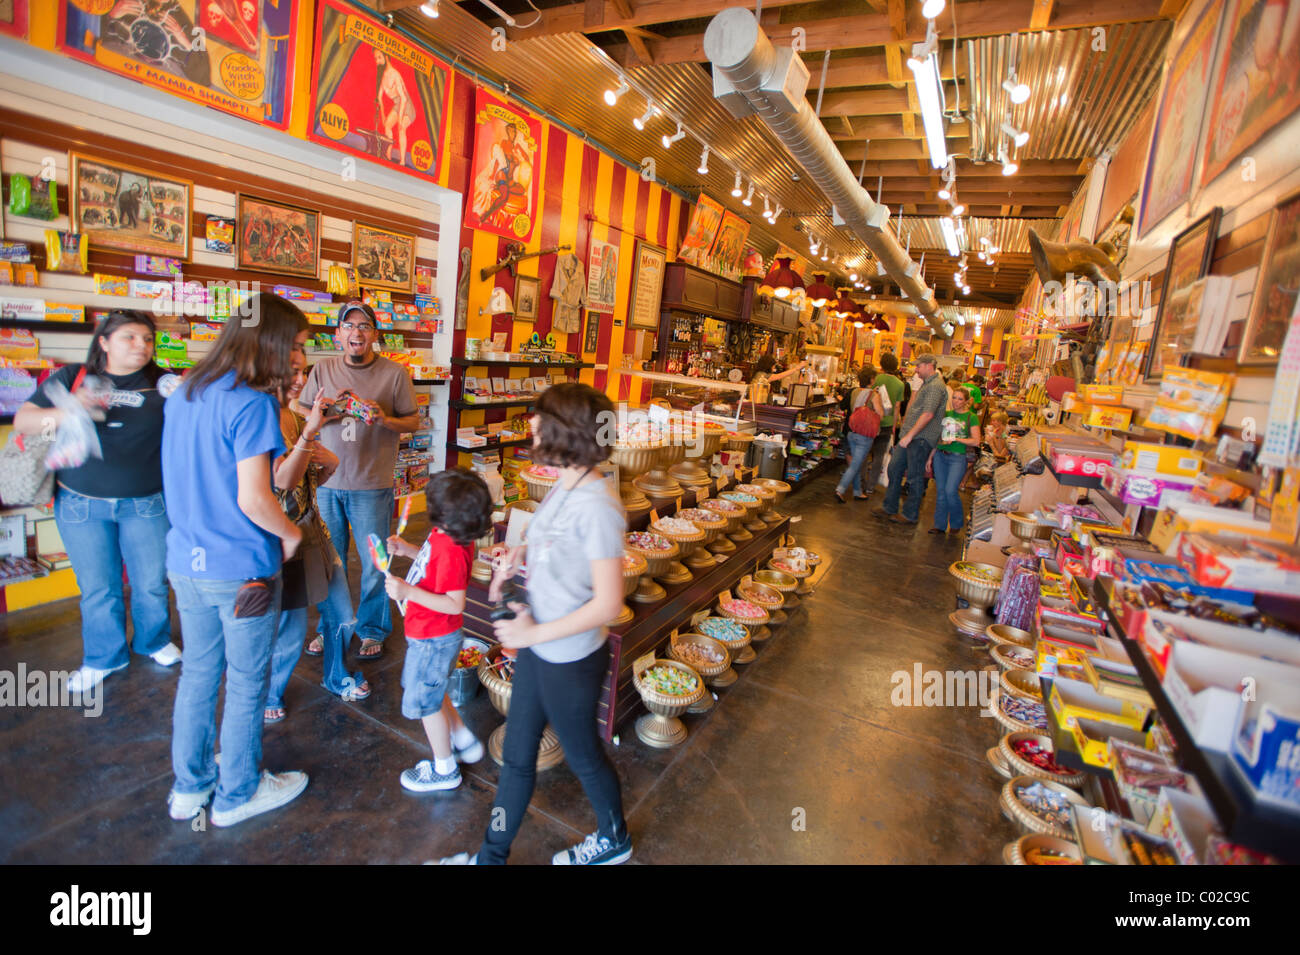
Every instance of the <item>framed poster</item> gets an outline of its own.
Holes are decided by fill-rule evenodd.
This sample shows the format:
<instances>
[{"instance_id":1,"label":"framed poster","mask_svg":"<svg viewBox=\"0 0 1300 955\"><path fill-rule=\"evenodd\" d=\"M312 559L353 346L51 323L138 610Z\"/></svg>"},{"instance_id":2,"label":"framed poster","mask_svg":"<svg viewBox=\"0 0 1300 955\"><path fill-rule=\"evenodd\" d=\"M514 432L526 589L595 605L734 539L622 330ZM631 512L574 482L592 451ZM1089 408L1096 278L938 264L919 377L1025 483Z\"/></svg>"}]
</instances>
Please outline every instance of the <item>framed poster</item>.
<instances>
[{"instance_id":1,"label":"framed poster","mask_svg":"<svg viewBox=\"0 0 1300 955\"><path fill-rule=\"evenodd\" d=\"M515 294L515 319L519 321L536 322L538 317L540 289L540 278L520 275L516 277Z\"/></svg>"},{"instance_id":2,"label":"framed poster","mask_svg":"<svg viewBox=\"0 0 1300 955\"><path fill-rule=\"evenodd\" d=\"M613 313L616 305L618 261L619 250L617 245L592 238L589 247L589 257L587 297L587 307L593 311Z\"/></svg>"},{"instance_id":3,"label":"framed poster","mask_svg":"<svg viewBox=\"0 0 1300 955\"><path fill-rule=\"evenodd\" d=\"M807 406L811 386L801 383L789 385L789 406L793 408L802 408Z\"/></svg>"},{"instance_id":4,"label":"framed poster","mask_svg":"<svg viewBox=\"0 0 1300 955\"><path fill-rule=\"evenodd\" d=\"M540 161L541 121L506 103L480 87L476 91L475 108L474 147L471 168L471 193L464 208L464 225L526 243L532 238L538 216L540 176L534 174Z\"/></svg>"},{"instance_id":5,"label":"framed poster","mask_svg":"<svg viewBox=\"0 0 1300 955\"><path fill-rule=\"evenodd\" d=\"M92 246L155 254L189 260L191 249L192 182L143 169L72 152L69 164L70 219L74 230L86 234Z\"/></svg>"},{"instance_id":6,"label":"framed poster","mask_svg":"<svg viewBox=\"0 0 1300 955\"><path fill-rule=\"evenodd\" d=\"M1206 110L1208 88L1219 24L1217 0L1209 0L1180 45L1166 61L1160 100L1152 130L1142 188L1139 236L1143 235L1185 201L1190 193L1200 132Z\"/></svg>"},{"instance_id":7,"label":"framed poster","mask_svg":"<svg viewBox=\"0 0 1300 955\"><path fill-rule=\"evenodd\" d=\"M28 0L0 0L0 32L23 39L27 38L28 16Z\"/></svg>"},{"instance_id":8,"label":"framed poster","mask_svg":"<svg viewBox=\"0 0 1300 955\"><path fill-rule=\"evenodd\" d=\"M359 286L410 292L414 284L415 236L353 222L353 261Z\"/></svg>"},{"instance_id":9,"label":"framed poster","mask_svg":"<svg viewBox=\"0 0 1300 955\"><path fill-rule=\"evenodd\" d=\"M741 263L750 229L750 224L742 218L729 211L724 211L716 237L708 254L708 261L712 269L721 275L731 278L738 277L740 273Z\"/></svg>"},{"instance_id":10,"label":"framed poster","mask_svg":"<svg viewBox=\"0 0 1300 955\"><path fill-rule=\"evenodd\" d=\"M630 316L629 323L631 327L652 330L658 330L661 298L666 265L667 250L638 239L636 243L635 259L630 300Z\"/></svg>"},{"instance_id":11,"label":"framed poster","mask_svg":"<svg viewBox=\"0 0 1300 955\"><path fill-rule=\"evenodd\" d=\"M1207 185L1281 120L1300 108L1300 4L1283 0L1229 0L1224 8L1222 53L1214 85L1213 105L1208 111L1209 123L1201 182Z\"/></svg>"},{"instance_id":12,"label":"framed poster","mask_svg":"<svg viewBox=\"0 0 1300 955\"><path fill-rule=\"evenodd\" d=\"M293 88L299 0L254 3L201 0L169 0L165 2L107 2L103 0L57 0L58 18L56 45L63 53L162 91L258 123L284 130L288 127L290 95ZM201 47L191 41L200 34L205 39Z\"/></svg>"},{"instance_id":13,"label":"framed poster","mask_svg":"<svg viewBox=\"0 0 1300 955\"><path fill-rule=\"evenodd\" d=\"M447 123L450 70L432 55L338 0L319 0L313 57L312 110L307 132L311 140L436 182L441 169L441 148Z\"/></svg>"},{"instance_id":14,"label":"framed poster","mask_svg":"<svg viewBox=\"0 0 1300 955\"><path fill-rule=\"evenodd\" d=\"M320 241L321 212L277 201L251 197L241 193L236 196L236 269L268 272L317 279Z\"/></svg>"},{"instance_id":15,"label":"framed poster","mask_svg":"<svg viewBox=\"0 0 1300 955\"><path fill-rule=\"evenodd\" d=\"M1209 271L1222 208L1216 207L1177 236L1171 246L1163 279L1161 299L1153 327L1145 374L1146 382L1158 381L1166 365L1177 366L1182 351L1177 345L1185 332L1187 323L1195 321L1196 315L1189 315L1191 285Z\"/></svg>"},{"instance_id":16,"label":"framed poster","mask_svg":"<svg viewBox=\"0 0 1300 955\"><path fill-rule=\"evenodd\" d=\"M692 213L686 236L684 238L677 259L698 267L702 266L713 243L722 219L724 210L720 203L701 193Z\"/></svg>"},{"instance_id":17,"label":"framed poster","mask_svg":"<svg viewBox=\"0 0 1300 955\"><path fill-rule=\"evenodd\" d=\"M587 311L584 335L583 350L584 353L596 353L598 346L598 340L599 324L600 318L598 313L591 311Z\"/></svg>"},{"instance_id":18,"label":"framed poster","mask_svg":"<svg viewBox=\"0 0 1300 955\"><path fill-rule=\"evenodd\" d=\"M1300 193L1295 193L1282 201L1272 212L1263 256L1239 355L1239 363L1245 365L1273 365L1278 362L1300 292Z\"/></svg>"}]
</instances>

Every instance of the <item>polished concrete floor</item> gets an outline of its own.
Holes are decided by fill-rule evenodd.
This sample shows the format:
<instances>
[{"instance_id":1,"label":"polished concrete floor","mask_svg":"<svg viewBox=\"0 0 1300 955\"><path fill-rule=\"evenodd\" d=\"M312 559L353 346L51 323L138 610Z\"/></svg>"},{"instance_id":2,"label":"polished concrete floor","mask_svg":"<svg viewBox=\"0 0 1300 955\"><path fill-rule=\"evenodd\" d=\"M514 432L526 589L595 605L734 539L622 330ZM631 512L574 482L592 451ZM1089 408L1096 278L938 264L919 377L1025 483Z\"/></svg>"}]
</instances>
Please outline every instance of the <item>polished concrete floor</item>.
<instances>
[{"instance_id":1,"label":"polished concrete floor","mask_svg":"<svg viewBox=\"0 0 1300 955\"><path fill-rule=\"evenodd\" d=\"M893 706L894 674L922 669L977 671L989 661L947 625L955 594L945 567L959 555L958 541L925 533L934 506L931 486L919 528L905 528L870 516L879 498L843 505L834 500L834 476L822 476L786 500L798 541L824 554L830 564L820 587L765 644L709 714L685 717L690 736L682 746L664 752L643 746L628 723L610 753L622 781L625 810L635 844L634 863L994 863L1017 833L996 808L999 783L983 757L999 736L994 720L980 717L978 707ZM106 682L102 714L96 719L62 708L0 708L0 861L26 863L410 863L475 848L489 816L498 770L489 758L465 769L465 781L457 791L416 796L400 788L399 773L429 753L419 725L400 716L400 668L404 642L394 638L384 659L364 667L375 692L368 701L346 705L319 688L320 660L303 657L287 695L288 719L264 732L265 767L308 771L311 785L295 803L227 830L197 830L166 815L172 706L177 675L141 657ZM0 670L72 670L81 660L78 606L69 601L0 617ZM595 827L576 777L562 766L541 775L529 817L515 845L512 861L539 864ZM501 721L482 693L462 711L470 727L485 737Z\"/></svg>"}]
</instances>

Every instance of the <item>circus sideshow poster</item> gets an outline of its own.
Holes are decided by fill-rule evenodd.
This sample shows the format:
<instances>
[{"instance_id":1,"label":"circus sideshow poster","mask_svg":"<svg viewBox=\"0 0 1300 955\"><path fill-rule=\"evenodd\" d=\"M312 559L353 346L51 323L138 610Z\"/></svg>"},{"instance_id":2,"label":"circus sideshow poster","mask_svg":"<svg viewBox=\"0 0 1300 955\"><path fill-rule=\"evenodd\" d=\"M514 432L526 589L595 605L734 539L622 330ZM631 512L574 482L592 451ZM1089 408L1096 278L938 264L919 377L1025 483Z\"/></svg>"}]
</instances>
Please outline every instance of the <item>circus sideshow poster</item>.
<instances>
[{"instance_id":1,"label":"circus sideshow poster","mask_svg":"<svg viewBox=\"0 0 1300 955\"><path fill-rule=\"evenodd\" d=\"M593 239L590 241L587 298L587 306L590 311L612 313L615 309L617 293L618 256L619 250L617 245Z\"/></svg>"},{"instance_id":2,"label":"circus sideshow poster","mask_svg":"<svg viewBox=\"0 0 1300 955\"><path fill-rule=\"evenodd\" d=\"M526 243L531 240L538 217L539 180L535 172L539 159L539 147L542 132L539 120L495 97L480 87L476 91L474 149L472 164L471 192L465 203L464 226Z\"/></svg>"},{"instance_id":3,"label":"circus sideshow poster","mask_svg":"<svg viewBox=\"0 0 1300 955\"><path fill-rule=\"evenodd\" d=\"M286 129L293 78L299 0L58 0L57 46L64 53L149 86L239 117L280 129Z\"/></svg>"},{"instance_id":4,"label":"circus sideshow poster","mask_svg":"<svg viewBox=\"0 0 1300 955\"><path fill-rule=\"evenodd\" d=\"M689 264L702 267L715 238L723 215L724 210L720 203L701 193L695 207L677 259Z\"/></svg>"},{"instance_id":5,"label":"circus sideshow poster","mask_svg":"<svg viewBox=\"0 0 1300 955\"><path fill-rule=\"evenodd\" d=\"M725 211L715 239L709 252L707 259L710 268L718 274L731 278L739 278L741 260L750 228L749 223L740 217L729 211Z\"/></svg>"},{"instance_id":6,"label":"circus sideshow poster","mask_svg":"<svg viewBox=\"0 0 1300 955\"><path fill-rule=\"evenodd\" d=\"M336 0L320 0L315 39L312 118L309 127L309 139L405 172L436 180L442 163L441 146L446 125L450 71L439 59Z\"/></svg>"}]
</instances>

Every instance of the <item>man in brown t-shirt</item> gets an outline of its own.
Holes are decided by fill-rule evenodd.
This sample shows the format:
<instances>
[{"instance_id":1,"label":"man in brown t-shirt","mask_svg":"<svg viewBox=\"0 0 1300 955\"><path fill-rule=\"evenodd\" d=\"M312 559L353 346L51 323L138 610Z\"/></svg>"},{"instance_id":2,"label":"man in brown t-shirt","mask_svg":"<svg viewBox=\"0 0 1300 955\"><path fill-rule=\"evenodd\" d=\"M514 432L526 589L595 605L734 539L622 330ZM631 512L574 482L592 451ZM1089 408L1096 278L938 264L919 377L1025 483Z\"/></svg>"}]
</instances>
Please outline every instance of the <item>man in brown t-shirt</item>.
<instances>
[{"instance_id":1,"label":"man in brown t-shirt","mask_svg":"<svg viewBox=\"0 0 1300 955\"><path fill-rule=\"evenodd\" d=\"M353 416L327 418L320 432L320 443L339 458L339 468L318 490L317 507L346 566L350 530L362 569L356 633L362 640L360 655L366 658L378 657L391 630L391 614L382 575L372 564L366 541L372 532L385 541L389 535L394 506L393 475L400 435L418 429L419 418L414 387L409 373L400 365L376 354L372 348L378 337L376 316L370 306L352 301L341 308L337 337L344 355L323 359L313 367L298 402L302 411L309 410L319 391L333 397L349 390L372 409L376 418L369 424ZM318 652L314 645L307 652Z\"/></svg>"}]
</instances>

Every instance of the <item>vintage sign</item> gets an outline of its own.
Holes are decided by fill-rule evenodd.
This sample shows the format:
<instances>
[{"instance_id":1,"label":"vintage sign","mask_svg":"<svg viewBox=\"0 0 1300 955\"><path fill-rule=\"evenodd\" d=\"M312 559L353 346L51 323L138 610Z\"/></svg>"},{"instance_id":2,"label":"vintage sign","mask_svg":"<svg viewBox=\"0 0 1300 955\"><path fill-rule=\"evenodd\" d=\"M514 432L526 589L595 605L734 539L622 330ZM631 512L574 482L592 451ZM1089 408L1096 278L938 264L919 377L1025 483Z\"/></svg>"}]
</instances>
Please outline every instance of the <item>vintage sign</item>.
<instances>
[{"instance_id":1,"label":"vintage sign","mask_svg":"<svg viewBox=\"0 0 1300 955\"><path fill-rule=\"evenodd\" d=\"M472 165L471 193L465 205L464 223L467 228L484 230L510 239L527 243L532 238L539 213L539 180L536 174L542 130L540 121L479 88L476 92L474 151Z\"/></svg>"}]
</instances>

